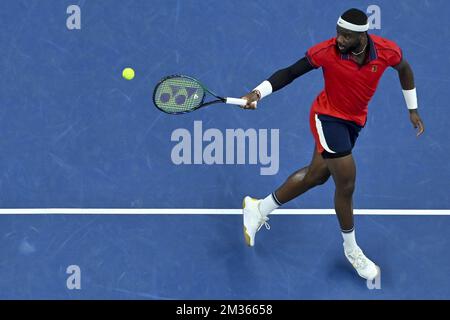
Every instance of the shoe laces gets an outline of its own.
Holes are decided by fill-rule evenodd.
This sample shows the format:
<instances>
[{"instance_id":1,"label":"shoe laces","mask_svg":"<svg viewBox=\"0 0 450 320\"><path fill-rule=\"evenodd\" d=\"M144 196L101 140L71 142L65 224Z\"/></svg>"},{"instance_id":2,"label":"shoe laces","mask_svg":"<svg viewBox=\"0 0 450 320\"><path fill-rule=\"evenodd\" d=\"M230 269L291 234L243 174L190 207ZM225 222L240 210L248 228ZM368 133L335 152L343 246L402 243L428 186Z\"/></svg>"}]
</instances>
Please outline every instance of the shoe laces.
<instances>
[{"instance_id":1,"label":"shoe laces","mask_svg":"<svg viewBox=\"0 0 450 320\"><path fill-rule=\"evenodd\" d=\"M367 265L367 259L360 248L355 248L357 249L354 249L348 253L347 254L351 259L352 260L352 264L355 268L359 269L362 268L362 269L366 267Z\"/></svg>"},{"instance_id":2,"label":"shoe laces","mask_svg":"<svg viewBox=\"0 0 450 320\"><path fill-rule=\"evenodd\" d=\"M260 216L259 221L258 220L259 225L257 231L258 231L262 228L263 224L267 230L270 230L270 225L267 221L270 219L266 216L265 215L264 217L259 208L259 204L258 202L257 209L257 210Z\"/></svg>"},{"instance_id":3,"label":"shoe laces","mask_svg":"<svg viewBox=\"0 0 450 320\"><path fill-rule=\"evenodd\" d=\"M258 231L260 230L263 225L264 225L267 230L270 230L270 225L267 221L270 219L267 217L263 217L261 214L261 217L259 221L259 226L257 230Z\"/></svg>"}]
</instances>

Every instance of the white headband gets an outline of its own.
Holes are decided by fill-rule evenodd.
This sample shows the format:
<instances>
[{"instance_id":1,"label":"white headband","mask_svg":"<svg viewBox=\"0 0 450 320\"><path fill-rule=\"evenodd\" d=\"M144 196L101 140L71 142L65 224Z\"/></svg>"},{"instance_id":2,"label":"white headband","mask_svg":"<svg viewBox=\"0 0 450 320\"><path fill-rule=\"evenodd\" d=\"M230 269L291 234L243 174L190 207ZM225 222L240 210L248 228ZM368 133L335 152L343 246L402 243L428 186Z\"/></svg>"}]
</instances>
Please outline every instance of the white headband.
<instances>
[{"instance_id":1,"label":"white headband","mask_svg":"<svg viewBox=\"0 0 450 320\"><path fill-rule=\"evenodd\" d=\"M339 17L337 24L339 26L346 29L357 32L364 32L369 30L369 23L368 23L365 25L356 25L348 22L343 19L341 18L343 17Z\"/></svg>"}]
</instances>

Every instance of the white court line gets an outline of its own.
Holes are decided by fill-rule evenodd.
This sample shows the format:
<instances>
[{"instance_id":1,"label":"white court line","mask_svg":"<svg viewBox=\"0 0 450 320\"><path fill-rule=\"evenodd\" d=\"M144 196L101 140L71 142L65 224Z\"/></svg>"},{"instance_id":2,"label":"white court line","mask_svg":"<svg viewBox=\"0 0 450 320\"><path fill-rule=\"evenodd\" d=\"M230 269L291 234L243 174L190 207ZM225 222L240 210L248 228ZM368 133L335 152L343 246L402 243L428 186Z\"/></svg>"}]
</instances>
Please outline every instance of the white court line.
<instances>
[{"instance_id":1,"label":"white court line","mask_svg":"<svg viewBox=\"0 0 450 320\"><path fill-rule=\"evenodd\" d=\"M173 215L177 214L182 215L237 215L242 214L242 209L154 209L106 208L16 208L6 209L0 209L0 215L64 215L91 215L95 214L114 215ZM357 215L424 215L422 216L450 215L450 209L436 210L384 209L355 209L354 212ZM334 209L277 209L272 213L279 215L335 215Z\"/></svg>"}]
</instances>

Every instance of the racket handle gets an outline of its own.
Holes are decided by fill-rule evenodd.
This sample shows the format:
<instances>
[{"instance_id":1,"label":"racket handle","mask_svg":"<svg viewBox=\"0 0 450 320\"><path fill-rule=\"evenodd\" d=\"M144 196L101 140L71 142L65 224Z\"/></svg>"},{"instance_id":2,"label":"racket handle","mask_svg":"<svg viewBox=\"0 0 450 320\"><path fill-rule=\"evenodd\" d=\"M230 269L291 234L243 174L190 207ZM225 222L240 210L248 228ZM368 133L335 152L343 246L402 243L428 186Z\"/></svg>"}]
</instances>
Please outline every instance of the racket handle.
<instances>
[{"instance_id":1,"label":"racket handle","mask_svg":"<svg viewBox=\"0 0 450 320\"><path fill-rule=\"evenodd\" d=\"M231 104L236 105L243 106L247 104L247 100L246 99L242 99L234 98L227 97L226 100L226 104Z\"/></svg>"}]
</instances>

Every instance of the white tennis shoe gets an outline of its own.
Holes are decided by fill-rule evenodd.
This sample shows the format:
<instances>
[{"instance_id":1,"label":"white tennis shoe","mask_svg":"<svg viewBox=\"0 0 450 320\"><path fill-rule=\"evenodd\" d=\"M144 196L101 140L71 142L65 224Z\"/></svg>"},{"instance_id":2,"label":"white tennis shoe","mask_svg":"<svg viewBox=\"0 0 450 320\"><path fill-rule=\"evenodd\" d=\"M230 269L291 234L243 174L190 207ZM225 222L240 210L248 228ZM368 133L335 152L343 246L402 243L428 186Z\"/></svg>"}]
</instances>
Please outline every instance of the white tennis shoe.
<instances>
[{"instance_id":1,"label":"white tennis shoe","mask_svg":"<svg viewBox=\"0 0 450 320\"><path fill-rule=\"evenodd\" d=\"M261 200L256 199L246 196L243 201L243 227L245 240L248 246L254 246L256 232L260 230L263 225L269 230L271 226L266 222L270 219L268 217L264 217L261 213L258 206Z\"/></svg>"},{"instance_id":2,"label":"white tennis shoe","mask_svg":"<svg viewBox=\"0 0 450 320\"><path fill-rule=\"evenodd\" d=\"M344 251L345 255L348 260L356 270L359 275L363 278L371 281L377 277L379 272L379 267L376 266L375 263L365 256L361 249L358 247L347 249L344 244Z\"/></svg>"}]
</instances>

